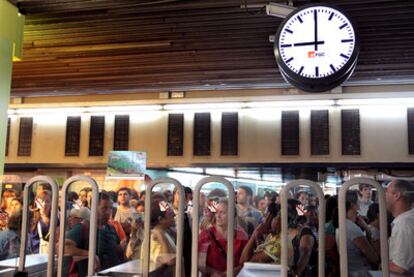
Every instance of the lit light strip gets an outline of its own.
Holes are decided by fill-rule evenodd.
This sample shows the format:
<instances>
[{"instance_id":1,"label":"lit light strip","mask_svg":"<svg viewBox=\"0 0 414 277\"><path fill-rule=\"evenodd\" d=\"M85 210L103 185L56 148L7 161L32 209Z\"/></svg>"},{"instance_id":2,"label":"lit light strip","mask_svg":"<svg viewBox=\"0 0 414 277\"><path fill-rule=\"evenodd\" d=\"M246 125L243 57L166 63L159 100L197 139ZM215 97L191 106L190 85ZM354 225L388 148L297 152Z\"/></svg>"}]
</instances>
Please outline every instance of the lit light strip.
<instances>
[{"instance_id":1,"label":"lit light strip","mask_svg":"<svg viewBox=\"0 0 414 277\"><path fill-rule=\"evenodd\" d=\"M164 105L164 110L175 110L173 111L182 110L212 110L233 109L240 109L245 107L245 104L240 102L230 102L226 103L220 102L222 103L214 103L192 104L170 104Z\"/></svg>"},{"instance_id":2,"label":"lit light strip","mask_svg":"<svg viewBox=\"0 0 414 277\"><path fill-rule=\"evenodd\" d=\"M97 113L104 112L102 113L119 112L126 112L147 111L158 111L162 109L162 105L135 105L131 106L125 105L127 106L97 106L89 107L85 108L85 112L92 113Z\"/></svg>"},{"instance_id":3,"label":"lit light strip","mask_svg":"<svg viewBox=\"0 0 414 277\"><path fill-rule=\"evenodd\" d=\"M342 106L346 106L373 105L413 105L414 103L414 98L410 97L412 98L376 98L354 99L339 99L336 101L337 105Z\"/></svg>"},{"instance_id":4,"label":"lit light strip","mask_svg":"<svg viewBox=\"0 0 414 277\"><path fill-rule=\"evenodd\" d=\"M199 168L195 167L196 168L187 167L183 167L181 168L171 168L172 171L176 171L184 173L203 173L203 168Z\"/></svg>"},{"instance_id":5,"label":"lit light strip","mask_svg":"<svg viewBox=\"0 0 414 277\"><path fill-rule=\"evenodd\" d=\"M22 109L15 109L13 113L12 112L11 114L9 109L9 114L23 115L32 115L53 114L59 114L63 115L72 114L80 114L84 112L86 108L26 108Z\"/></svg>"},{"instance_id":6,"label":"lit light strip","mask_svg":"<svg viewBox=\"0 0 414 277\"><path fill-rule=\"evenodd\" d=\"M335 100L302 100L296 101L293 100L289 101L272 101L254 102L246 103L246 107L251 108L270 108L301 107L324 106L331 106L335 105Z\"/></svg>"},{"instance_id":7,"label":"lit light strip","mask_svg":"<svg viewBox=\"0 0 414 277\"><path fill-rule=\"evenodd\" d=\"M308 107L352 106L377 105L391 105L414 106L414 97L406 97L404 98L372 98L354 99L307 100L271 101L243 102L198 103L176 104L133 105L117 106L58 107L43 108L12 108L8 110L8 115L41 115L52 114L65 115L89 113L129 113L143 111L159 111L163 110L170 111L181 111L192 110L196 111L215 110L229 110L252 109L264 109L279 108L284 109Z\"/></svg>"}]
</instances>

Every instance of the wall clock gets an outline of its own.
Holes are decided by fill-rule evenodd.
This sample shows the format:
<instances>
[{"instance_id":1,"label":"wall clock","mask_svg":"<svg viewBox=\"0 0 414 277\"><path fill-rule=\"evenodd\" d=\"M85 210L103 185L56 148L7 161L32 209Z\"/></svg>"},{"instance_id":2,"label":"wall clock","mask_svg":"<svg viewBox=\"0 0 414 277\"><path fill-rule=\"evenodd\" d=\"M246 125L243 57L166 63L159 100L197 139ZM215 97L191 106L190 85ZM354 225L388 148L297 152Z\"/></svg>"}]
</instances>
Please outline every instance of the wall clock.
<instances>
[{"instance_id":1,"label":"wall clock","mask_svg":"<svg viewBox=\"0 0 414 277\"><path fill-rule=\"evenodd\" d=\"M280 71L285 80L297 88L310 92L323 92L334 88L338 86L349 78L355 68L359 52L359 42L355 27L351 20L346 16L344 12L333 6L322 4L314 4L305 6L294 11L282 22L276 35L274 46L274 51L277 63Z\"/></svg>"}]
</instances>

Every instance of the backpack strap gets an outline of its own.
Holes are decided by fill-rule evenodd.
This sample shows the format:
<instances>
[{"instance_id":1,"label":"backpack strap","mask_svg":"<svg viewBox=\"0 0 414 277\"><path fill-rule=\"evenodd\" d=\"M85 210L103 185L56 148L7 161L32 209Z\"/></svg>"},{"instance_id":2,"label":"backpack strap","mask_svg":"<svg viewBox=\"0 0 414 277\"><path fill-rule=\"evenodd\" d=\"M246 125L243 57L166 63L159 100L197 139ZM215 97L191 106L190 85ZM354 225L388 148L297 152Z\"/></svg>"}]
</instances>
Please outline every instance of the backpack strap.
<instances>
[{"instance_id":1,"label":"backpack strap","mask_svg":"<svg viewBox=\"0 0 414 277\"><path fill-rule=\"evenodd\" d=\"M227 258L227 254L223 247L216 238L214 234L211 230L208 230L209 235L212 240L217 247L218 247L219 251L224 258Z\"/></svg>"}]
</instances>

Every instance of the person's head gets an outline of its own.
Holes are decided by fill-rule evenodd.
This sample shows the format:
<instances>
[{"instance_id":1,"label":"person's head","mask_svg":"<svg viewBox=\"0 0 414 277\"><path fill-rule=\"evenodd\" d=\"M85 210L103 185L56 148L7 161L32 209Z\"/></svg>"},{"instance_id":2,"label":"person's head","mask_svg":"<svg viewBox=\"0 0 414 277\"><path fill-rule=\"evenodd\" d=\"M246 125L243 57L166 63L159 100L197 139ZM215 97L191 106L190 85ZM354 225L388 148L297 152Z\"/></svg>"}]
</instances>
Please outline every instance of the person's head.
<instances>
[{"instance_id":1,"label":"person's head","mask_svg":"<svg viewBox=\"0 0 414 277\"><path fill-rule=\"evenodd\" d=\"M158 227L165 230L174 225L174 219L175 215L173 210L170 206L166 201L160 201L158 198L157 200L153 200L151 203L151 213L150 222L151 228Z\"/></svg>"},{"instance_id":2,"label":"person's head","mask_svg":"<svg viewBox=\"0 0 414 277\"><path fill-rule=\"evenodd\" d=\"M87 192L87 198L86 198L88 206L90 207L91 205L91 201L93 193L91 189L90 191Z\"/></svg>"},{"instance_id":3,"label":"person's head","mask_svg":"<svg viewBox=\"0 0 414 277\"><path fill-rule=\"evenodd\" d=\"M369 207L367 213L368 223L371 223L375 221L375 220L379 220L379 204L377 203L371 203Z\"/></svg>"},{"instance_id":4,"label":"person's head","mask_svg":"<svg viewBox=\"0 0 414 277\"><path fill-rule=\"evenodd\" d=\"M69 218L69 228L73 228L74 225L83 221L88 221L90 216L90 211L89 209L85 207L82 207L78 209L75 208L70 211Z\"/></svg>"},{"instance_id":5,"label":"person's head","mask_svg":"<svg viewBox=\"0 0 414 277\"><path fill-rule=\"evenodd\" d=\"M297 207L301 205L301 204L298 200L294 199L288 199L288 227L291 228L298 228L297 220L298 216L298 212Z\"/></svg>"},{"instance_id":6,"label":"person's head","mask_svg":"<svg viewBox=\"0 0 414 277\"><path fill-rule=\"evenodd\" d=\"M124 206L129 206L129 203L131 195L130 189L126 187L123 187L119 189L117 193L117 198L119 205Z\"/></svg>"},{"instance_id":7,"label":"person's head","mask_svg":"<svg viewBox=\"0 0 414 277\"><path fill-rule=\"evenodd\" d=\"M69 202L74 202L79 199L79 197L77 193L73 191L72 191L68 193L67 200Z\"/></svg>"},{"instance_id":8,"label":"person's head","mask_svg":"<svg viewBox=\"0 0 414 277\"><path fill-rule=\"evenodd\" d=\"M140 214L144 213L145 207L145 202L141 200L138 200L137 203L136 209L137 213L141 213Z\"/></svg>"},{"instance_id":9,"label":"person's head","mask_svg":"<svg viewBox=\"0 0 414 277\"><path fill-rule=\"evenodd\" d=\"M355 221L358 214L359 207L358 202L358 194L356 190L348 190L346 193L346 217L351 220L354 221Z\"/></svg>"},{"instance_id":10,"label":"person's head","mask_svg":"<svg viewBox=\"0 0 414 277\"><path fill-rule=\"evenodd\" d=\"M256 205L257 209L263 213L265 212L266 208L266 200L263 198L259 198L258 200L257 198L257 203Z\"/></svg>"},{"instance_id":11,"label":"person's head","mask_svg":"<svg viewBox=\"0 0 414 277\"><path fill-rule=\"evenodd\" d=\"M189 202L193 200L193 191L188 187L184 187L184 191L185 201L184 206L187 207ZM178 209L178 207L180 203L180 192L179 192L177 187L174 187L173 194L173 205L174 209Z\"/></svg>"},{"instance_id":12,"label":"person's head","mask_svg":"<svg viewBox=\"0 0 414 277\"><path fill-rule=\"evenodd\" d=\"M272 234L276 234L280 233L281 227L280 207L280 205L275 203L276 202L271 202L267 207L265 213L265 217L264 224L269 224L268 226L269 230Z\"/></svg>"},{"instance_id":13,"label":"person's head","mask_svg":"<svg viewBox=\"0 0 414 277\"><path fill-rule=\"evenodd\" d=\"M370 185L366 184L359 184L358 189L359 187L359 193L363 199L368 200L371 198L372 193L372 189Z\"/></svg>"},{"instance_id":14,"label":"person's head","mask_svg":"<svg viewBox=\"0 0 414 277\"><path fill-rule=\"evenodd\" d=\"M215 215L215 224L220 227L225 229L226 227L227 229L228 221L228 202L227 198L221 198L218 203L217 209Z\"/></svg>"},{"instance_id":15,"label":"person's head","mask_svg":"<svg viewBox=\"0 0 414 277\"><path fill-rule=\"evenodd\" d=\"M37 185L36 190L36 197L38 198L42 198L43 192L46 191L51 191L51 186L48 184L45 183L41 183Z\"/></svg>"},{"instance_id":16,"label":"person's head","mask_svg":"<svg viewBox=\"0 0 414 277\"><path fill-rule=\"evenodd\" d=\"M8 209L12 212L14 212L21 211L22 205L22 204L19 198L13 198L10 203L10 209Z\"/></svg>"},{"instance_id":17,"label":"person's head","mask_svg":"<svg viewBox=\"0 0 414 277\"><path fill-rule=\"evenodd\" d=\"M389 183L387 188L386 195L387 209L395 216L396 216L405 211L411 209L414 202L414 185L412 182L405 180L394 180Z\"/></svg>"},{"instance_id":18,"label":"person's head","mask_svg":"<svg viewBox=\"0 0 414 277\"><path fill-rule=\"evenodd\" d=\"M208 199L217 198L222 198L227 197L227 196L226 192L222 189L217 188L210 191L210 193L208 195Z\"/></svg>"},{"instance_id":19,"label":"person's head","mask_svg":"<svg viewBox=\"0 0 414 277\"><path fill-rule=\"evenodd\" d=\"M166 200L168 203L172 203L173 201L173 193L169 190L165 190L164 192L163 190L163 195Z\"/></svg>"},{"instance_id":20,"label":"person's head","mask_svg":"<svg viewBox=\"0 0 414 277\"><path fill-rule=\"evenodd\" d=\"M316 207L317 206L309 205L304 207L304 212L305 210L304 216L306 217L308 225L313 227L317 227L318 225L318 211Z\"/></svg>"},{"instance_id":21,"label":"person's head","mask_svg":"<svg viewBox=\"0 0 414 277\"><path fill-rule=\"evenodd\" d=\"M16 193L14 190L10 189L6 189L2 192L1 205L1 210L5 210L9 209L10 203L12 199L16 197Z\"/></svg>"},{"instance_id":22,"label":"person's head","mask_svg":"<svg viewBox=\"0 0 414 277\"><path fill-rule=\"evenodd\" d=\"M50 215L51 207L52 194L51 191L48 190L44 190L42 194L43 206L39 206L41 214L47 215L48 216Z\"/></svg>"},{"instance_id":23,"label":"person's head","mask_svg":"<svg viewBox=\"0 0 414 277\"><path fill-rule=\"evenodd\" d=\"M296 198L303 206L307 206L309 203L309 193L305 191L300 191L296 194Z\"/></svg>"},{"instance_id":24,"label":"person's head","mask_svg":"<svg viewBox=\"0 0 414 277\"><path fill-rule=\"evenodd\" d=\"M89 190L89 188L84 188L80 190L79 195L79 199L82 203L86 201L87 197L87 194Z\"/></svg>"},{"instance_id":25,"label":"person's head","mask_svg":"<svg viewBox=\"0 0 414 277\"><path fill-rule=\"evenodd\" d=\"M184 188L186 200L187 203L193 200L193 192L191 188L187 186L184 187Z\"/></svg>"},{"instance_id":26,"label":"person's head","mask_svg":"<svg viewBox=\"0 0 414 277\"><path fill-rule=\"evenodd\" d=\"M265 204L267 208L270 204L271 203L275 203L277 202L278 194L274 191L267 191L265 194L264 199L265 197Z\"/></svg>"},{"instance_id":27,"label":"person's head","mask_svg":"<svg viewBox=\"0 0 414 277\"><path fill-rule=\"evenodd\" d=\"M130 207L135 210L136 210L138 202L138 200L136 199L131 199L130 202Z\"/></svg>"},{"instance_id":28,"label":"person's head","mask_svg":"<svg viewBox=\"0 0 414 277\"><path fill-rule=\"evenodd\" d=\"M111 216L112 212L112 207L113 203L110 197L107 193L103 192L100 192L99 194L98 211L98 220L99 224L103 224L107 223Z\"/></svg>"},{"instance_id":29,"label":"person's head","mask_svg":"<svg viewBox=\"0 0 414 277\"><path fill-rule=\"evenodd\" d=\"M241 205L249 205L251 204L251 200L253 197L253 192L251 188L247 186L240 186L238 191L237 194L237 203Z\"/></svg>"},{"instance_id":30,"label":"person's head","mask_svg":"<svg viewBox=\"0 0 414 277\"><path fill-rule=\"evenodd\" d=\"M173 199L172 204L175 209L178 209L180 200L180 193L177 187L174 187L173 194Z\"/></svg>"}]
</instances>

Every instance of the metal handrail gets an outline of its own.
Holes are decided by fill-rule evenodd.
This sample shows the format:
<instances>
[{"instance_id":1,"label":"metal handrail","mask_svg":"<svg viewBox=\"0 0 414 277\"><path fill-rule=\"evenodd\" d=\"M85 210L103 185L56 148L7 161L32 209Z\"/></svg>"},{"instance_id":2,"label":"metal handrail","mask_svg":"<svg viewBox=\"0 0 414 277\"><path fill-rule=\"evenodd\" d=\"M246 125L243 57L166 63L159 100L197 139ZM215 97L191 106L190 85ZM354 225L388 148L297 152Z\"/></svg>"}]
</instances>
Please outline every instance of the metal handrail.
<instances>
[{"instance_id":1,"label":"metal handrail","mask_svg":"<svg viewBox=\"0 0 414 277\"><path fill-rule=\"evenodd\" d=\"M99 194L99 190L98 185L95 180L87 176L78 175L67 179L63 185L62 190L62 199L60 223L60 230L58 256L58 277L62 276L65 239L66 227L66 221L67 205L66 207L68 189L70 185L76 182L81 181L86 182L90 184L92 189L91 211L90 215L89 236L88 271L88 276L93 276L95 269L96 242L96 238L98 223L97 212L98 208Z\"/></svg>"},{"instance_id":2,"label":"metal handrail","mask_svg":"<svg viewBox=\"0 0 414 277\"><path fill-rule=\"evenodd\" d=\"M228 191L228 216L227 249L227 276L233 276L234 242L234 232L231 230L234 230L234 216L230 216L235 214L235 194L233 186L229 181L221 177L207 177L200 180L196 185L193 196L192 227L193 232L192 235L192 258L191 277L198 277L198 242L199 234L197 230L199 230L199 205L200 193L202 186L208 183L214 182L223 184L227 187Z\"/></svg>"},{"instance_id":3,"label":"metal handrail","mask_svg":"<svg viewBox=\"0 0 414 277\"><path fill-rule=\"evenodd\" d=\"M372 179L359 177L360 178L354 178L344 183L340 188L338 200L339 226L339 243L340 265L341 276L348 276L348 262L346 239L347 239L346 228L346 192L350 186L360 184L367 184L376 188L378 193L380 217L380 238L381 260L381 267L383 276L389 276L388 261L389 263L388 246L387 211L386 205L385 190L380 184Z\"/></svg>"},{"instance_id":4,"label":"metal handrail","mask_svg":"<svg viewBox=\"0 0 414 277\"><path fill-rule=\"evenodd\" d=\"M185 193L184 188L178 180L171 178L160 178L151 182L149 186L148 185L146 189L145 200L145 210L144 215L145 219L144 224L144 232L145 232L143 244L144 253L143 262L143 268L142 272L144 277L148 277L150 269L149 262L150 264L150 241L151 233L150 226L151 210L152 194L152 190L156 185L161 184L171 184L175 185L180 196L179 208L177 218L177 238L176 255L176 259L175 276L182 276L182 268L183 246L184 222L184 211Z\"/></svg>"},{"instance_id":5,"label":"metal handrail","mask_svg":"<svg viewBox=\"0 0 414 277\"><path fill-rule=\"evenodd\" d=\"M47 276L50 277L54 276L54 256L55 252L56 230L57 225L58 205L58 186L52 178L45 176L37 176L30 179L26 184L24 188L23 195L23 215L22 220L21 241L19 259L18 271L23 272L25 267L26 251L28 231L29 220L28 216L29 212L29 189L36 183L40 182L44 183L48 183L51 187L52 191L52 197L51 201L52 203L50 219L49 230L49 244L48 255Z\"/></svg>"},{"instance_id":6,"label":"metal handrail","mask_svg":"<svg viewBox=\"0 0 414 277\"><path fill-rule=\"evenodd\" d=\"M325 201L324 194L319 184L308 180L298 179L300 180L294 180L286 184L282 189L280 193L281 195L281 217L282 221L281 232L281 254L282 276L288 276L288 205L288 194L290 189L297 186L308 186L312 188L316 193L318 197L319 201L318 213L318 222L319 226L318 235L319 239L318 240L319 245L318 246L318 277L325 277L325 216L326 207Z\"/></svg>"}]
</instances>

